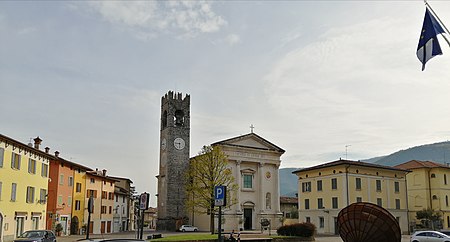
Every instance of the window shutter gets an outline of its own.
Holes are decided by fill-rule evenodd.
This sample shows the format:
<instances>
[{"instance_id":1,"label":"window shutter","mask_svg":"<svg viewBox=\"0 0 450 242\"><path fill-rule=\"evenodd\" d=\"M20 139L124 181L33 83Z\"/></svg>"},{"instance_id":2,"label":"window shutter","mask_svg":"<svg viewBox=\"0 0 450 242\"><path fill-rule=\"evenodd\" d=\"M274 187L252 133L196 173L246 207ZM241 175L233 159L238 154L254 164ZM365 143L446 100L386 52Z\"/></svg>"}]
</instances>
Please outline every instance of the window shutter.
<instances>
[{"instance_id":1,"label":"window shutter","mask_svg":"<svg viewBox=\"0 0 450 242\"><path fill-rule=\"evenodd\" d=\"M3 167L4 153L4 149L2 148L0 148L0 167Z\"/></svg>"},{"instance_id":2,"label":"window shutter","mask_svg":"<svg viewBox=\"0 0 450 242\"><path fill-rule=\"evenodd\" d=\"M15 164L14 166L15 162L15 153L11 153L11 168L15 168Z\"/></svg>"},{"instance_id":3,"label":"window shutter","mask_svg":"<svg viewBox=\"0 0 450 242\"><path fill-rule=\"evenodd\" d=\"M18 164L18 168L20 171L21 161L21 155L18 155L18 162L17 160Z\"/></svg>"}]
</instances>

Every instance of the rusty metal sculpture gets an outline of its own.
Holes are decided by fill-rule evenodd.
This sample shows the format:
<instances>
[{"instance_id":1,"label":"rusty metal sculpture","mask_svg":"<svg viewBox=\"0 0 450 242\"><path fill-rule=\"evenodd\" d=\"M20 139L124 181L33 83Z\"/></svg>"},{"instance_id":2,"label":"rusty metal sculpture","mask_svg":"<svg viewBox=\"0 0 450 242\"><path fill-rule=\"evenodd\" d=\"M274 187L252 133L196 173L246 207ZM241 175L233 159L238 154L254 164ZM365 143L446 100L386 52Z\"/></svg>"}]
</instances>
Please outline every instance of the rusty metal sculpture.
<instances>
[{"instance_id":1,"label":"rusty metal sculpture","mask_svg":"<svg viewBox=\"0 0 450 242\"><path fill-rule=\"evenodd\" d=\"M397 221L386 209L371 203L361 202L359 203L354 203L346 207L339 212L337 220L337 224L340 236L344 242L401 242L401 231Z\"/></svg>"}]
</instances>

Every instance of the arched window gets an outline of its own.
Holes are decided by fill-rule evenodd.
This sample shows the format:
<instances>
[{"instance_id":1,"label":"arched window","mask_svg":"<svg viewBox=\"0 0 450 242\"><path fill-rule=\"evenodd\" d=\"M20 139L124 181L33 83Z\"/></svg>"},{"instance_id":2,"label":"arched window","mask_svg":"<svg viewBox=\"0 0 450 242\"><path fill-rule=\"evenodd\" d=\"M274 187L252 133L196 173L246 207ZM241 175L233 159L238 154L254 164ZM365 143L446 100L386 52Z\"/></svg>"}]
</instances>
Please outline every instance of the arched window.
<instances>
[{"instance_id":1,"label":"arched window","mask_svg":"<svg viewBox=\"0 0 450 242\"><path fill-rule=\"evenodd\" d=\"M433 172L431 175L431 178L435 178L436 176Z\"/></svg>"},{"instance_id":2,"label":"arched window","mask_svg":"<svg viewBox=\"0 0 450 242\"><path fill-rule=\"evenodd\" d=\"M175 122L175 126L183 126L184 124L184 112L181 110L176 110L175 113L175 118L174 116L175 120L174 120Z\"/></svg>"},{"instance_id":3,"label":"arched window","mask_svg":"<svg viewBox=\"0 0 450 242\"><path fill-rule=\"evenodd\" d=\"M271 193L267 192L269 193L266 193L266 209L271 209Z\"/></svg>"},{"instance_id":4,"label":"arched window","mask_svg":"<svg viewBox=\"0 0 450 242\"><path fill-rule=\"evenodd\" d=\"M446 196L445 200L446 204L447 208L449 206L449 202L447 194Z\"/></svg>"},{"instance_id":5,"label":"arched window","mask_svg":"<svg viewBox=\"0 0 450 242\"><path fill-rule=\"evenodd\" d=\"M161 119L162 124L162 128L166 128L167 126L167 112L166 109L163 113L162 120Z\"/></svg>"}]
</instances>

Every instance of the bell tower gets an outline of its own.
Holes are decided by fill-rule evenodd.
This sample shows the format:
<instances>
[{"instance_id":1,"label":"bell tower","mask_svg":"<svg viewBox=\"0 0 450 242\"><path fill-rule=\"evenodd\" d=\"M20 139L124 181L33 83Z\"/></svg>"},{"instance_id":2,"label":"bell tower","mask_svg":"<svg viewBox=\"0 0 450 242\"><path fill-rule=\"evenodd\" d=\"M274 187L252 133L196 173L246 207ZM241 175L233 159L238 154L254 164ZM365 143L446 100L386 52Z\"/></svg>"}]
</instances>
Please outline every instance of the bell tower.
<instances>
[{"instance_id":1,"label":"bell tower","mask_svg":"<svg viewBox=\"0 0 450 242\"><path fill-rule=\"evenodd\" d=\"M188 168L189 164L190 136L190 97L187 93L184 98L182 93L176 93L170 91L162 97L161 102L160 147L160 157L158 181L158 217L156 229L159 230L176 231L178 225L182 224L181 220L187 217L187 212L185 206L185 173Z\"/></svg>"}]
</instances>

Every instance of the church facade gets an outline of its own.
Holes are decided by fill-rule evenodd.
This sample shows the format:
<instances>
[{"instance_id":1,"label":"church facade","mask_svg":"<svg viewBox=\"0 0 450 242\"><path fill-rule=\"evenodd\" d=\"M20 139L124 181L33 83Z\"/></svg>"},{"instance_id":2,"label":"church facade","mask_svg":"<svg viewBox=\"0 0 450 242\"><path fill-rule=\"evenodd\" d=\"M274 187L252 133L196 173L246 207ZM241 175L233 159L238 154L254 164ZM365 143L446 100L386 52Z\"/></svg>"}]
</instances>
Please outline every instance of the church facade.
<instances>
[{"instance_id":1,"label":"church facade","mask_svg":"<svg viewBox=\"0 0 450 242\"><path fill-rule=\"evenodd\" d=\"M239 188L236 194L237 203L223 210L224 218L222 228L226 231L237 230L261 230L261 220L269 221L272 229L278 228L282 223L282 214L279 201L279 168L284 150L253 132L253 126L251 133L228 139L211 144L212 147L218 146L228 156L228 166L231 171ZM156 225L157 230L175 231L183 224L188 223L198 227L200 231L209 231L210 225L209 214L194 214L188 211L185 205L186 201L186 181L182 178L189 167L190 133L190 96L170 91L161 98L160 159L158 181L158 217ZM215 225L218 225L216 217Z\"/></svg>"},{"instance_id":2,"label":"church facade","mask_svg":"<svg viewBox=\"0 0 450 242\"><path fill-rule=\"evenodd\" d=\"M214 147L217 146L228 156L228 166L235 178L235 182L239 185L238 191L236 195L237 203L233 205L229 208L223 209L223 222L222 227L224 231L260 230L261 228L261 221L266 220L270 221L270 227L274 229L282 225L282 213L280 209L279 196L279 168L281 161L281 156L285 151L281 148L273 144L255 133L251 133L210 144ZM190 214L190 222L202 231L209 231L209 215L205 214ZM215 225L217 226L218 222L216 217Z\"/></svg>"}]
</instances>

